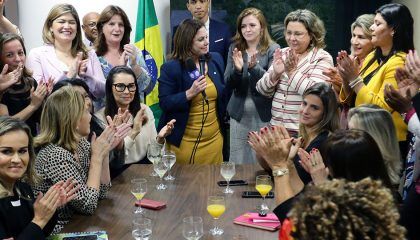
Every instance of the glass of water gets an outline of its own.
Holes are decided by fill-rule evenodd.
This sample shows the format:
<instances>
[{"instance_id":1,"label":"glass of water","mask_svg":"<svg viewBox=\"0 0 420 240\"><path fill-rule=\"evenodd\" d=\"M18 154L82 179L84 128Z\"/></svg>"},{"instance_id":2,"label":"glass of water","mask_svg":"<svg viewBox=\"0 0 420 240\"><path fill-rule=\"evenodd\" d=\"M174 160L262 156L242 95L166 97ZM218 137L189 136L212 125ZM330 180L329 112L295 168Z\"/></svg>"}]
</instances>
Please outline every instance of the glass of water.
<instances>
[{"instance_id":1,"label":"glass of water","mask_svg":"<svg viewBox=\"0 0 420 240\"><path fill-rule=\"evenodd\" d=\"M229 187L229 183L232 178L236 173L235 167L235 163L233 162L222 162L221 167L221 171L220 169L221 174L226 181L227 182L227 186L224 190L223 192L227 194L231 194L234 192L232 188Z\"/></svg>"},{"instance_id":2,"label":"glass of water","mask_svg":"<svg viewBox=\"0 0 420 240\"><path fill-rule=\"evenodd\" d=\"M133 220L133 225L132 236L133 236L135 240L149 240L152 234L152 224L151 219L145 218L137 218Z\"/></svg>"},{"instance_id":3,"label":"glass of water","mask_svg":"<svg viewBox=\"0 0 420 240\"><path fill-rule=\"evenodd\" d=\"M185 217L183 220L183 237L188 240L196 240L200 239L203 235L203 221L201 217L191 216L189 217Z\"/></svg>"},{"instance_id":4,"label":"glass of water","mask_svg":"<svg viewBox=\"0 0 420 240\"><path fill-rule=\"evenodd\" d=\"M168 169L168 173L167 176L164 177L164 180L171 181L175 180L175 177L171 175L171 173L170 171L173 166L176 162L176 156L174 152L170 151L166 150L168 151L165 151L163 156L162 157L163 161L167 164Z\"/></svg>"},{"instance_id":5,"label":"glass of water","mask_svg":"<svg viewBox=\"0 0 420 240\"><path fill-rule=\"evenodd\" d=\"M162 147L158 144L149 143L148 145L147 152L147 156L148 160L154 164L157 161L161 159L162 155ZM154 171L149 175L155 177L159 175Z\"/></svg>"}]
</instances>

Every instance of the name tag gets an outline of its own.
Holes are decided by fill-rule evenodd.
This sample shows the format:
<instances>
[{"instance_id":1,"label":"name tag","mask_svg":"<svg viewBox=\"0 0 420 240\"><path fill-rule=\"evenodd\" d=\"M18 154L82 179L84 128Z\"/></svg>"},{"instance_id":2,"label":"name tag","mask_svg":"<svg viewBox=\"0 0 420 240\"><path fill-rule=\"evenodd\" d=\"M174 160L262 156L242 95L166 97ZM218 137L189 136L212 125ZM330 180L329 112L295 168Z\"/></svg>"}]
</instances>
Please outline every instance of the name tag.
<instances>
[{"instance_id":1,"label":"name tag","mask_svg":"<svg viewBox=\"0 0 420 240\"><path fill-rule=\"evenodd\" d=\"M11 201L11 203L13 207L17 207L21 206L21 204L20 199L16 201Z\"/></svg>"},{"instance_id":2,"label":"name tag","mask_svg":"<svg viewBox=\"0 0 420 240\"><path fill-rule=\"evenodd\" d=\"M214 41L215 43L218 42L225 40L222 38Z\"/></svg>"}]
</instances>

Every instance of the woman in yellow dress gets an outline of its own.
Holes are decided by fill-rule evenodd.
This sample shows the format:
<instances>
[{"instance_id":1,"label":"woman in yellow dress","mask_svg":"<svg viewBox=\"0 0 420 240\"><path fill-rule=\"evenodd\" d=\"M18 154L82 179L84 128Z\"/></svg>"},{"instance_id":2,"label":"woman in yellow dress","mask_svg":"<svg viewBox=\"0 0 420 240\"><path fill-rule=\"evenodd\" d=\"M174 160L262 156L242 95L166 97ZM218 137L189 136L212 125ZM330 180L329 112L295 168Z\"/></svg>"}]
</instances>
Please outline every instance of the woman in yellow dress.
<instances>
[{"instance_id":1,"label":"woman in yellow dress","mask_svg":"<svg viewBox=\"0 0 420 240\"><path fill-rule=\"evenodd\" d=\"M226 110L226 95L223 81L224 65L222 57L217 53L208 53L209 42L207 30L201 22L191 19L187 19L180 24L174 36L174 47L171 60L162 65L159 80L159 103L163 112L159 122L158 130L166 125L167 119L176 119L177 124L171 135L167 137L167 144L169 149L175 152L178 163L191 164L197 163L204 164L220 163L224 160L222 155L223 141L222 130L224 126L222 120ZM204 74L198 74L201 59L202 64L201 69Z\"/></svg>"}]
</instances>

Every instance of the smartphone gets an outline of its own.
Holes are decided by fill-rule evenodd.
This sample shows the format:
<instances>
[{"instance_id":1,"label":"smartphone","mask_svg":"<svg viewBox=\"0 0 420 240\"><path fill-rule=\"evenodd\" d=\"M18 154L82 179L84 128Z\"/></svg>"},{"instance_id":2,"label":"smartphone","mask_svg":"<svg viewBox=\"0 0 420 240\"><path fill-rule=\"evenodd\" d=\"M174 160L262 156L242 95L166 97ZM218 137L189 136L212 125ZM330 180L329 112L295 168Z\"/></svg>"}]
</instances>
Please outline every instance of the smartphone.
<instances>
[{"instance_id":1,"label":"smartphone","mask_svg":"<svg viewBox=\"0 0 420 240\"><path fill-rule=\"evenodd\" d=\"M244 180L232 180L229 182L229 186L237 186L248 185L248 182ZM225 181L218 181L217 184L222 187L223 186L227 186L227 182Z\"/></svg>"},{"instance_id":2,"label":"smartphone","mask_svg":"<svg viewBox=\"0 0 420 240\"><path fill-rule=\"evenodd\" d=\"M259 192L255 191L244 191L242 194L242 198L262 198L261 194ZM274 194L273 192L269 192L266 197L267 198L274 198Z\"/></svg>"},{"instance_id":3,"label":"smartphone","mask_svg":"<svg viewBox=\"0 0 420 240\"><path fill-rule=\"evenodd\" d=\"M96 235L87 235L85 236L78 236L68 237L64 237L63 240L97 240L98 238L98 236Z\"/></svg>"}]
</instances>

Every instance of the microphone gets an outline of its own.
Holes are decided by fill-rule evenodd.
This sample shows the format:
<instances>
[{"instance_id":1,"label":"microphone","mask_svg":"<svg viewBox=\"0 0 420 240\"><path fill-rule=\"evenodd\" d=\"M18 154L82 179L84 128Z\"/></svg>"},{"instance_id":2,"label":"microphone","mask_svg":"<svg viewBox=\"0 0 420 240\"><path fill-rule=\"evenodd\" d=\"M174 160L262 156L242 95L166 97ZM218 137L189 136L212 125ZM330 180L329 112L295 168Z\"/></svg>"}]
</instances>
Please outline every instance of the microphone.
<instances>
[{"instance_id":1,"label":"microphone","mask_svg":"<svg viewBox=\"0 0 420 240\"><path fill-rule=\"evenodd\" d=\"M205 60L204 56L200 56L199 62L200 66L200 73L197 69L193 59L191 58L187 58L186 63L186 67L189 77L190 75L191 80L195 81L200 75L204 75L205 64ZM208 99L206 94L204 90L201 93L206 102L207 103L208 103ZM202 57L203 59L200 58Z\"/></svg>"}]
</instances>

